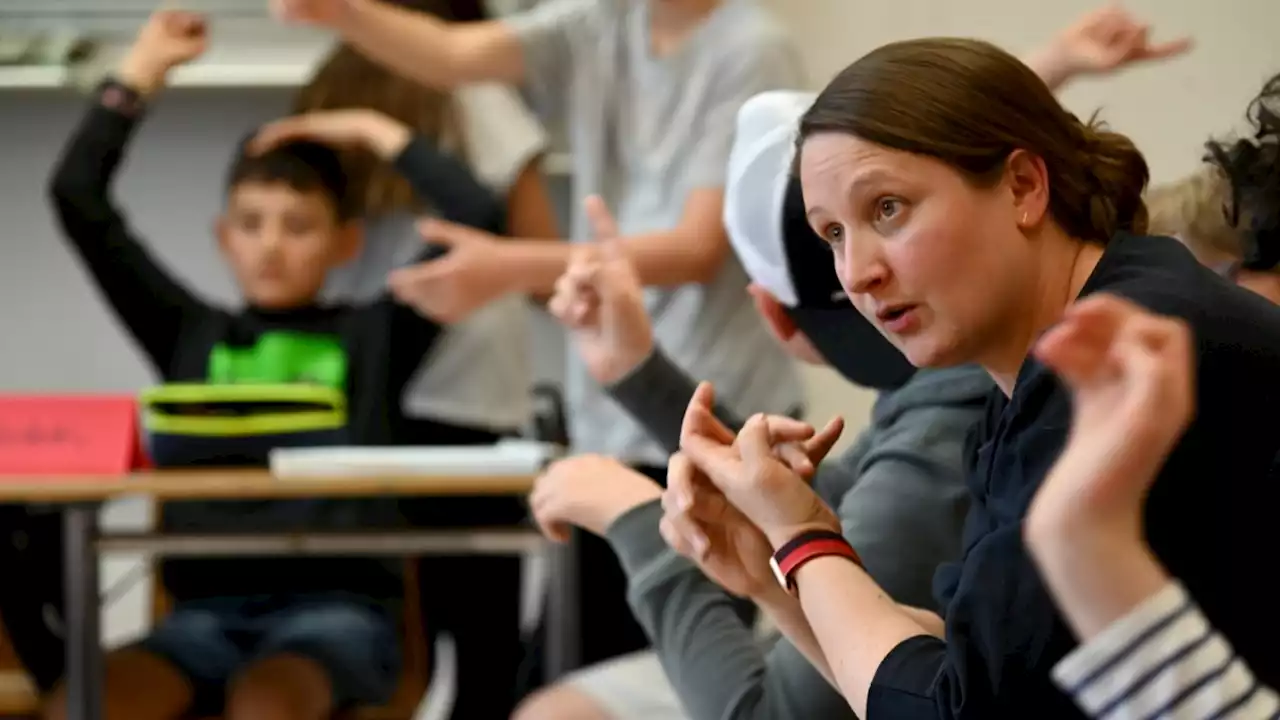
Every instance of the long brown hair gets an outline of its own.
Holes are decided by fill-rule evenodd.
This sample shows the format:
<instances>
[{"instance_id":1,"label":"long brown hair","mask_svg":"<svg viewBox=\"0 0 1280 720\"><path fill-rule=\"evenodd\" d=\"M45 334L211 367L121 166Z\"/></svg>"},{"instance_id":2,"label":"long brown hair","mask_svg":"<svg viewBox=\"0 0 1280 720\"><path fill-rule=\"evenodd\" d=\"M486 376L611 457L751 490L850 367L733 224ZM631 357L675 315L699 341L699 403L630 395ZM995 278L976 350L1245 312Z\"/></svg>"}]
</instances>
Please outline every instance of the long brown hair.
<instances>
[{"instance_id":1,"label":"long brown hair","mask_svg":"<svg viewBox=\"0 0 1280 720\"><path fill-rule=\"evenodd\" d=\"M1041 79L1018 59L989 43L965 39L936 38L905 41L882 46L850 65L829 83L802 119L797 144L818 133L849 134L889 148L931 156L957 169L977 186L989 186L998 179L1011 152L1022 148L1044 160L1050 180L1050 211L1054 219L1076 239L1106 242L1116 231L1146 232L1147 215L1141 194L1148 180L1147 162L1127 137L1110 131L1094 120L1084 123L1062 107Z\"/></svg>"},{"instance_id":2,"label":"long brown hair","mask_svg":"<svg viewBox=\"0 0 1280 720\"><path fill-rule=\"evenodd\" d=\"M366 58L348 45L340 44L328 56L309 81L295 96L292 109L294 113L353 108L370 108L392 117L465 159L465 145L457 109L449 93L424 86L394 73ZM343 152L343 162L348 174L350 191L360 214L374 215L401 210L420 210L420 201L406 181L379 159L364 151ZM480 0L399 0L398 4L449 19L471 20L484 18Z\"/></svg>"}]
</instances>

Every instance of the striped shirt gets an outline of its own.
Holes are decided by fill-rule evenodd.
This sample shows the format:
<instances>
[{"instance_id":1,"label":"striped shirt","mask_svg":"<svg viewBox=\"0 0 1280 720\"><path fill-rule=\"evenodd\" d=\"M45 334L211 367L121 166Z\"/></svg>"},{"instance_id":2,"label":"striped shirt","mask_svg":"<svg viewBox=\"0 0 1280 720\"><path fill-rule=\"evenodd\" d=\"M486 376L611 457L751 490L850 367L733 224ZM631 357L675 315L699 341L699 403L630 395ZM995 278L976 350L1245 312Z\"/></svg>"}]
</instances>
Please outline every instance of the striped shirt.
<instances>
[{"instance_id":1,"label":"striped shirt","mask_svg":"<svg viewBox=\"0 0 1280 720\"><path fill-rule=\"evenodd\" d=\"M1223 636L1214 630L1180 583L1173 582L1091 640L1077 648L1054 668L1053 679L1091 717L1108 720L1158 718L1172 720L1280 720L1280 701L1273 690L1260 684Z\"/></svg>"}]
</instances>

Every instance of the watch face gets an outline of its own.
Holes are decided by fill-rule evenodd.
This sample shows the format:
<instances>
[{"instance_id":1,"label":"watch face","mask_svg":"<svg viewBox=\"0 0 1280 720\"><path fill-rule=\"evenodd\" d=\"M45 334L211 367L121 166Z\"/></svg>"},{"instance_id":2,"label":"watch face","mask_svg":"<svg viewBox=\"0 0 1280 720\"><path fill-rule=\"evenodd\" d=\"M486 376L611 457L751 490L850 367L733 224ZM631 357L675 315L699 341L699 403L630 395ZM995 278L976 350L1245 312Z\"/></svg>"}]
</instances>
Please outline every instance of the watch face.
<instances>
[{"instance_id":1,"label":"watch face","mask_svg":"<svg viewBox=\"0 0 1280 720\"><path fill-rule=\"evenodd\" d=\"M771 556L769 562L770 567L776 579L783 588L789 590L789 584L787 578L780 568L776 558Z\"/></svg>"}]
</instances>

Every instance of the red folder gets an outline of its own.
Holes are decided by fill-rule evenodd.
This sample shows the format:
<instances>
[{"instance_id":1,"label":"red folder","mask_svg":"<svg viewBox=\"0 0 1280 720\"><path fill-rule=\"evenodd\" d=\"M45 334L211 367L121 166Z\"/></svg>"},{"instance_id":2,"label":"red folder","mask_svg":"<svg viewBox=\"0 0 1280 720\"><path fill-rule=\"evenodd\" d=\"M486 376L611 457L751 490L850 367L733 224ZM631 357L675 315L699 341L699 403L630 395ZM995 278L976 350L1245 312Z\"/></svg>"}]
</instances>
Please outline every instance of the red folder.
<instances>
[{"instance_id":1,"label":"red folder","mask_svg":"<svg viewBox=\"0 0 1280 720\"><path fill-rule=\"evenodd\" d=\"M137 403L133 396L96 395L72 396L0 395L0 482L4 476L63 475L124 475L147 464L142 448Z\"/></svg>"}]
</instances>

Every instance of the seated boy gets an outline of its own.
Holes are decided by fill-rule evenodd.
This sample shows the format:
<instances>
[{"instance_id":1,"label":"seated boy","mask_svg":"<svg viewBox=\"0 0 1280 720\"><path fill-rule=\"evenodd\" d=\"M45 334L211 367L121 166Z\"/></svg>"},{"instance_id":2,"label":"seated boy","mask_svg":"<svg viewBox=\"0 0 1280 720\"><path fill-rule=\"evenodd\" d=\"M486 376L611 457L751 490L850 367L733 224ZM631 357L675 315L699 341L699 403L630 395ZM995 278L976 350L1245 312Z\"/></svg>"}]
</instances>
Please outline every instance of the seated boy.
<instances>
[{"instance_id":1,"label":"seated boy","mask_svg":"<svg viewBox=\"0 0 1280 720\"><path fill-rule=\"evenodd\" d=\"M464 168L386 117L360 110L301 117L273 123L237 153L228 181L225 210L217 225L218 241L244 296L245 307L229 311L206 304L160 266L131 231L110 198L110 185L148 100L171 68L202 53L206 36L203 19L187 12L159 11L150 18L115 77L104 83L66 149L52 177L52 199L61 227L110 306L166 382L308 382L328 384L345 392L348 410L342 441L354 444L388 443L399 419L399 396L440 328L387 297L363 306L320 306L315 302L328 270L352 255L358 239L345 196L345 179L337 153L322 143L358 145L394 163L419 193L432 199L449 219L497 232L503 223L503 208ZM349 705L384 702L395 690L400 660L394 609L402 587L395 562L362 558L266 559L228 558L166 562L163 580L176 608L147 639L108 656L105 695L107 720L172 720L179 717L223 714L229 718L324 718ZM164 508L166 526L203 532L315 527L331 528L399 521L396 500L170 503ZM59 692L50 706L53 717L65 716L65 700Z\"/></svg>"}]
</instances>

